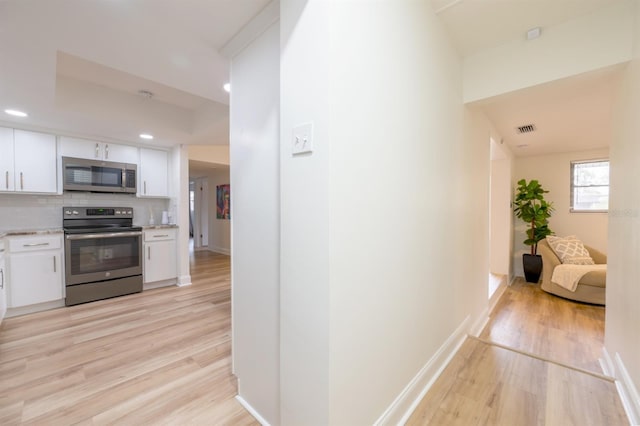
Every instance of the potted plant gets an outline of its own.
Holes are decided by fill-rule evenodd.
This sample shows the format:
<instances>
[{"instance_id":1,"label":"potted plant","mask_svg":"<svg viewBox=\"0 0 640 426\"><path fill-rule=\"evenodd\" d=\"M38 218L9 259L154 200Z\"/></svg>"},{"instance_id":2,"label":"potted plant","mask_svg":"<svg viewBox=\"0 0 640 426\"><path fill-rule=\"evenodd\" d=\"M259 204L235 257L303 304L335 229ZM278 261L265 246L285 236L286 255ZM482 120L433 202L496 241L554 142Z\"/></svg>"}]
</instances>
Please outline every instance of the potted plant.
<instances>
[{"instance_id":1,"label":"potted plant","mask_svg":"<svg viewBox=\"0 0 640 426\"><path fill-rule=\"evenodd\" d=\"M523 266L525 277L527 282L538 283L542 268L542 261L541 256L537 254L537 243L553 233L548 226L548 220L553 210L553 204L544 200L544 194L549 192L544 190L537 180L532 180L528 182L524 179L520 179L518 183L517 191L513 205L516 216L529 225L527 232L527 239L524 240L524 244L531 246L531 254L523 254Z\"/></svg>"}]
</instances>

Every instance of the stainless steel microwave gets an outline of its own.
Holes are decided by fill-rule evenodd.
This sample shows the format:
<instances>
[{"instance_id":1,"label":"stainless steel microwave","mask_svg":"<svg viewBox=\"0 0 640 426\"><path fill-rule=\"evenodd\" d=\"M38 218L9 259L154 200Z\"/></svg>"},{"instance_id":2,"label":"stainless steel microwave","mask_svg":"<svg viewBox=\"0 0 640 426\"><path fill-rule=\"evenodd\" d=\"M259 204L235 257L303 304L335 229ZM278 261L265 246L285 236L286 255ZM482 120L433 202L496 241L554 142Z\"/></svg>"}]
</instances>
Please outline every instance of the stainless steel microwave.
<instances>
[{"instance_id":1,"label":"stainless steel microwave","mask_svg":"<svg viewBox=\"0 0 640 426\"><path fill-rule=\"evenodd\" d=\"M137 165L131 164L66 157L62 157L63 177L63 190L68 191L103 192L116 193L136 193Z\"/></svg>"}]
</instances>

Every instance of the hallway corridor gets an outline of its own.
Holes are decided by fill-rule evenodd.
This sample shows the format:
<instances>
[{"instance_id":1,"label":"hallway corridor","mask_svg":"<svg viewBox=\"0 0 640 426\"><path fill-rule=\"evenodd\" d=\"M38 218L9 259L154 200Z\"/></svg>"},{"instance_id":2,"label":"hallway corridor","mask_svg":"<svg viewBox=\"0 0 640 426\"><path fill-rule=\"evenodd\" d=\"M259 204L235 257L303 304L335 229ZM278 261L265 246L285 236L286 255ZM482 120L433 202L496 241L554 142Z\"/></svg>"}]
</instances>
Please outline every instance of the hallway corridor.
<instances>
[{"instance_id":1,"label":"hallway corridor","mask_svg":"<svg viewBox=\"0 0 640 426\"><path fill-rule=\"evenodd\" d=\"M550 426L579 425L625 425L629 424L612 378L603 375L599 362L603 345L605 312L604 307L572 302L546 293L538 287L518 279L504 292L480 338L468 337L456 355L420 403L407 425L546 425Z\"/></svg>"}]
</instances>

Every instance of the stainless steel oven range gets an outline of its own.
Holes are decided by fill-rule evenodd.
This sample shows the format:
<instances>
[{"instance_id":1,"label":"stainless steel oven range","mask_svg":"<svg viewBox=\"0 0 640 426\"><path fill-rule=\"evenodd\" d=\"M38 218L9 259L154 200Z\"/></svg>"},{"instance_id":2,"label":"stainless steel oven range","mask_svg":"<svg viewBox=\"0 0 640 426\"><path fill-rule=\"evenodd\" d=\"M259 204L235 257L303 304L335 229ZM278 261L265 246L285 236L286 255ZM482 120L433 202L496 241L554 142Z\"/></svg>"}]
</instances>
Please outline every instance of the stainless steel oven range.
<instances>
[{"instance_id":1,"label":"stainless steel oven range","mask_svg":"<svg viewBox=\"0 0 640 426\"><path fill-rule=\"evenodd\" d=\"M142 291L142 228L133 226L133 207L109 207L105 208L87 207L63 207L63 225L65 237L65 275L66 293L65 304L68 306Z\"/></svg>"}]
</instances>

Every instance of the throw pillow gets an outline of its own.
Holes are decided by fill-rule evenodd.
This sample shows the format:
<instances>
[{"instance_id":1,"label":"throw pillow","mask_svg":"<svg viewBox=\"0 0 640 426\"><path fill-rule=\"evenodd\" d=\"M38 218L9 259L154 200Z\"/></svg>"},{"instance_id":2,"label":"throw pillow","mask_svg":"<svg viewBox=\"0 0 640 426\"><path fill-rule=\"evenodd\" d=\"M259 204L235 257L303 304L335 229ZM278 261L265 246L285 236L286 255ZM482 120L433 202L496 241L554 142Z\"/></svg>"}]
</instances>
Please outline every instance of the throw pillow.
<instances>
[{"instance_id":1,"label":"throw pillow","mask_svg":"<svg viewBox=\"0 0 640 426\"><path fill-rule=\"evenodd\" d=\"M581 241L576 236L572 235L571 236L563 237L548 236L546 239L552 249L563 264L592 265L595 263Z\"/></svg>"}]
</instances>

